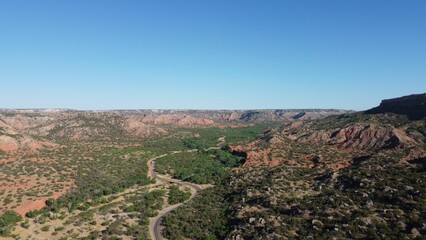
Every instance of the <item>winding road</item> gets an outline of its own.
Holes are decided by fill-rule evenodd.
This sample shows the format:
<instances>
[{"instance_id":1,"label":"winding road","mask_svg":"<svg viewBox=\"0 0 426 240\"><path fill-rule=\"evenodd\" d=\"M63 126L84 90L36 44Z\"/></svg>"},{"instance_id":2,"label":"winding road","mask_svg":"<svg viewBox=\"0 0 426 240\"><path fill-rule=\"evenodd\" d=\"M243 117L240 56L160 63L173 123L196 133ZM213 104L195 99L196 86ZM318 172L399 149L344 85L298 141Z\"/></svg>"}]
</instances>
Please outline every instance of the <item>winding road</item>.
<instances>
[{"instance_id":1,"label":"winding road","mask_svg":"<svg viewBox=\"0 0 426 240\"><path fill-rule=\"evenodd\" d=\"M169 154L164 154L151 159L148 162L149 171L148 172L148 176L162 182L174 183L183 186L188 186L191 190L191 197L186 202L182 203L175 204L161 210L158 215L150 220L149 230L150 234L152 240L162 240L163 238L161 234L161 228L160 230L161 223L164 217L172 212L182 205L190 201L200 193L202 189L199 185L170 178L160 175L155 172L155 160L164 157ZM180 152L175 152L172 154L179 153Z\"/></svg>"}]
</instances>

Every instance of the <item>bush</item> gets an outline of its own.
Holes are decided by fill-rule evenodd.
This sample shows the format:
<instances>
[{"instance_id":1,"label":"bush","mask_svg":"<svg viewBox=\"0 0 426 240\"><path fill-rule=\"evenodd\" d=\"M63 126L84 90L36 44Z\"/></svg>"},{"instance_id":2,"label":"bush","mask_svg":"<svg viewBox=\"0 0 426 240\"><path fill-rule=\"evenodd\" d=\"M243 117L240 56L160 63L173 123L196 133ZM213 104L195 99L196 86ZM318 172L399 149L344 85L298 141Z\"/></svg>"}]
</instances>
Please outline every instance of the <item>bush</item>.
<instances>
[{"instance_id":1,"label":"bush","mask_svg":"<svg viewBox=\"0 0 426 240\"><path fill-rule=\"evenodd\" d=\"M0 236L9 236L11 232L11 228L17 223L22 220L22 217L17 213L13 211L7 211L1 216L0 217Z\"/></svg>"},{"instance_id":2,"label":"bush","mask_svg":"<svg viewBox=\"0 0 426 240\"><path fill-rule=\"evenodd\" d=\"M33 218L44 213L45 212L42 208L41 210L35 210L27 212L25 216L29 218Z\"/></svg>"},{"instance_id":3,"label":"bush","mask_svg":"<svg viewBox=\"0 0 426 240\"><path fill-rule=\"evenodd\" d=\"M27 229L29 228L30 224L29 225L29 220L27 219L25 219L25 221L21 223L21 227Z\"/></svg>"},{"instance_id":4,"label":"bush","mask_svg":"<svg viewBox=\"0 0 426 240\"><path fill-rule=\"evenodd\" d=\"M49 231L50 227L49 225L46 225L42 227L41 230L42 231L46 232Z\"/></svg>"},{"instance_id":5,"label":"bush","mask_svg":"<svg viewBox=\"0 0 426 240\"><path fill-rule=\"evenodd\" d=\"M15 224L20 221L22 220L22 216L17 213L14 211L6 211L0 218L0 227L6 227Z\"/></svg>"}]
</instances>

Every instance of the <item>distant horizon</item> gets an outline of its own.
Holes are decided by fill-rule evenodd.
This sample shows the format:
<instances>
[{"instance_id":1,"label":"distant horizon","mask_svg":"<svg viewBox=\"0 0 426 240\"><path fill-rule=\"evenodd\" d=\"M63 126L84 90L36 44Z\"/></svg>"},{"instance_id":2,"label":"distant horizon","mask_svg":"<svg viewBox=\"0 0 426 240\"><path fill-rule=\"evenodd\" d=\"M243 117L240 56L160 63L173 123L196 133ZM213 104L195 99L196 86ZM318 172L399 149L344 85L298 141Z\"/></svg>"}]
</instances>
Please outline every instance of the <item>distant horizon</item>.
<instances>
[{"instance_id":1,"label":"distant horizon","mask_svg":"<svg viewBox=\"0 0 426 240\"><path fill-rule=\"evenodd\" d=\"M214 108L206 109L184 108L129 108L111 109L105 108L107 109L87 109L65 108L47 108L49 107L41 108L8 108L0 107L0 111L3 110L16 110L20 111L33 110L53 110L62 111L60 110L67 111L251 111L249 110L257 111L280 110L339 110L356 112L360 112L368 110L374 107L379 106L380 102L378 104L367 109L357 110L350 109L332 108L257 108L235 109L226 109ZM422 93L415 93L407 95L394 97L392 98L382 99L381 101L385 100L389 100L397 98L415 95L419 95L426 94L426 92Z\"/></svg>"},{"instance_id":2,"label":"distant horizon","mask_svg":"<svg viewBox=\"0 0 426 240\"><path fill-rule=\"evenodd\" d=\"M284 110L295 110L293 111L300 110L335 110L350 111L359 112L354 110L348 109L325 108L273 108L257 109L253 108L243 109L193 109L189 108L185 109L184 108L180 109L171 109L167 108L161 109L137 108L127 109L85 109L63 108L0 108L0 111L5 110L30 111L29 110L46 110L69 111L261 111ZM363 111L365 110L360 110Z\"/></svg>"},{"instance_id":3,"label":"distant horizon","mask_svg":"<svg viewBox=\"0 0 426 240\"><path fill-rule=\"evenodd\" d=\"M377 106L381 100L426 91L426 1L416 0L405 2L399 0L377 1L343 1L333 0L300 2L272 1L199 1L189 0L181 2L111 1L55 1L49 0L25 1L5 1L0 4L0 88L0 108L62 108L88 110L134 109L315 109L350 109L358 112Z\"/></svg>"}]
</instances>

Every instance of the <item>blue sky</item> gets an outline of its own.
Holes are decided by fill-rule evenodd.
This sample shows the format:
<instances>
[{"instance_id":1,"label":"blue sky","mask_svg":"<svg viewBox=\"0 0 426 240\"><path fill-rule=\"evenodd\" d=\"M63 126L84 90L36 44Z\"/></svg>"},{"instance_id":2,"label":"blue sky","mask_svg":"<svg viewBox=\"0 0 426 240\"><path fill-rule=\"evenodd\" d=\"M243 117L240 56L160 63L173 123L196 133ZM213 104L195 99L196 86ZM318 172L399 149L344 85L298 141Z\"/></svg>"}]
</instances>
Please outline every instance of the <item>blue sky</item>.
<instances>
[{"instance_id":1,"label":"blue sky","mask_svg":"<svg viewBox=\"0 0 426 240\"><path fill-rule=\"evenodd\" d=\"M143 109L148 108L237 109L279 108L334 108L362 110L378 105L381 99L426 92L426 1L358 0L317 1L313 0L265 1L237 0L193 1L141 1L137 0L119 1L95 0L51 1L0 1L0 108Z\"/></svg>"}]
</instances>

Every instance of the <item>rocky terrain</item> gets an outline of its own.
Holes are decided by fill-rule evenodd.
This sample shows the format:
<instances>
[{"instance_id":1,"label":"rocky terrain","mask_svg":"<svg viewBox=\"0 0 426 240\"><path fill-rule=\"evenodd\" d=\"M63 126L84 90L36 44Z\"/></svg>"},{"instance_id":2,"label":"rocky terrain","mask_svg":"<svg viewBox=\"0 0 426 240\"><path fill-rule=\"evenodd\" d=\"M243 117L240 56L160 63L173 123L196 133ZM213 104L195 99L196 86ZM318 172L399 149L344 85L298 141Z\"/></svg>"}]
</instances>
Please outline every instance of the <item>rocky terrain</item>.
<instances>
[{"instance_id":1,"label":"rocky terrain","mask_svg":"<svg viewBox=\"0 0 426 240\"><path fill-rule=\"evenodd\" d=\"M298 119L316 119L328 116L351 112L346 110L326 109L279 109L277 110L126 110L114 111L126 115L136 115L140 116L143 122L147 123L162 124L194 125L210 125L215 124L249 122L254 123L277 121L282 121Z\"/></svg>"},{"instance_id":2,"label":"rocky terrain","mask_svg":"<svg viewBox=\"0 0 426 240\"><path fill-rule=\"evenodd\" d=\"M353 114L353 115L333 117L311 122L292 122L280 128L271 130L255 141L245 146L232 146L233 151L247 153L248 159L245 166L276 166L284 163L292 165L307 165L314 167L326 163L328 167L339 168L352 164L353 159L380 154L399 154L405 161L425 156L424 146L425 142L423 133L422 122L412 122L400 116L371 115ZM394 122L392 124L386 122Z\"/></svg>"},{"instance_id":3,"label":"rocky terrain","mask_svg":"<svg viewBox=\"0 0 426 240\"><path fill-rule=\"evenodd\" d=\"M0 114L0 150L9 153L21 152L26 153L34 152L41 148L58 147L61 140L69 140L112 139L126 135L137 137L150 137L167 134L167 127L200 127L219 126L240 125L275 121L282 122L297 119L314 119L348 112L343 110L264 110L230 111L162 110L128 110L106 111L81 111L61 109L18 110L9 109L1 109Z\"/></svg>"},{"instance_id":4,"label":"rocky terrain","mask_svg":"<svg viewBox=\"0 0 426 240\"><path fill-rule=\"evenodd\" d=\"M230 146L233 152L247 156L246 162L236 170L236 175L231 179L230 206L233 218L228 239L326 239L330 237L336 239L422 239L426 233L426 173L426 123L424 119L412 120L412 110L416 109L418 96L403 97L406 111L398 113L379 113L372 111L329 117L306 122L295 121L278 128L269 130L247 145ZM425 110L417 112L416 116L424 114ZM390 110L389 102L384 101Z\"/></svg>"},{"instance_id":5,"label":"rocky terrain","mask_svg":"<svg viewBox=\"0 0 426 240\"><path fill-rule=\"evenodd\" d=\"M156 171L167 176L205 186L200 195L164 218L163 234L169 239L381 239L422 239L426 234L426 122L423 105L424 93L385 101L376 108L363 112L336 110L243 110L239 111L152 110L79 111L66 109L50 110L17 110L3 109L0 113L0 236L18 239L59 239L63 238L104 239L147 239L149 219L184 195L187 189L158 184L149 177L147 163L148 159L158 159L155 163Z\"/></svg>"},{"instance_id":6,"label":"rocky terrain","mask_svg":"<svg viewBox=\"0 0 426 240\"><path fill-rule=\"evenodd\" d=\"M182 110L128 110L106 111L81 111L66 109L29 109L25 110L4 109L0 111L0 198L0 214L12 210L23 216L29 212L41 209L46 206L46 201L51 198L56 199L71 191L85 191L89 184L96 182L101 185L109 185L115 181L120 182L123 176L133 169L135 165L140 164L129 160L130 152L136 155L148 155L146 148L158 148L156 142L171 139L170 144L177 142L177 138L200 135L192 130L208 128L238 128L260 123L275 121L293 121L296 115L300 118L314 118L346 112L339 110L269 110L247 111L204 111ZM109 156L110 165L106 164L105 156ZM166 144L163 151L168 151L170 146ZM147 144L151 141L152 145Z\"/></svg>"}]
</instances>

